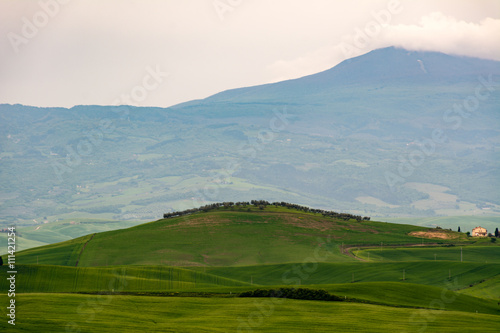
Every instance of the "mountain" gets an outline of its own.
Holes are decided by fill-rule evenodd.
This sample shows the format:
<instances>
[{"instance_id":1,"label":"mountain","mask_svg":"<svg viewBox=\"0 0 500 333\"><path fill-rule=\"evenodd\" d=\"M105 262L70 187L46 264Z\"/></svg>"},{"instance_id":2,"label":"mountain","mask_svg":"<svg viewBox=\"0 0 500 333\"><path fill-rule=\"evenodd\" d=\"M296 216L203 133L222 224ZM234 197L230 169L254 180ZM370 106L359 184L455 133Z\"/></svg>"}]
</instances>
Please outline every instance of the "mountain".
<instances>
[{"instance_id":1,"label":"mountain","mask_svg":"<svg viewBox=\"0 0 500 333\"><path fill-rule=\"evenodd\" d=\"M327 94L346 87L363 86L379 87L385 85L391 85L400 84L404 85L421 84L427 85L442 84L454 84L476 80L481 75L500 75L500 66L498 61L487 60L467 57L458 57L436 52L423 52L409 51L393 47L389 47L372 51L364 55L345 60L329 70L297 79L252 87L228 90L212 96L204 100L204 102L234 102L248 101L257 102L272 101L284 97L288 100L307 100L311 102L319 95Z\"/></svg>"},{"instance_id":2,"label":"mountain","mask_svg":"<svg viewBox=\"0 0 500 333\"><path fill-rule=\"evenodd\" d=\"M287 201L332 210L372 216L500 215L500 204L497 150L500 142L499 88L500 62L428 52L416 52L386 47L343 62L330 70L293 80L225 91L210 97L165 108L121 106L78 106L71 108L40 108L17 105L0 105L0 206L0 219L3 224L38 225L64 220L77 226L86 219L143 221L157 219L165 212L196 207L208 202L239 201L261 198L270 201Z\"/></svg>"}]
</instances>

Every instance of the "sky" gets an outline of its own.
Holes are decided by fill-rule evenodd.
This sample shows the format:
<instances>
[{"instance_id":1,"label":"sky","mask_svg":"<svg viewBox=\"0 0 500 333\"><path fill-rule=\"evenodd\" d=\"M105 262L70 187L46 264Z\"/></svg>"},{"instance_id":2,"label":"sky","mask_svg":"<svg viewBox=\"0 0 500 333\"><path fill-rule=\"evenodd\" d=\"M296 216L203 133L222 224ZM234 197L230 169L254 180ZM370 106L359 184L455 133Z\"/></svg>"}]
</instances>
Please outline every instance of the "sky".
<instances>
[{"instance_id":1,"label":"sky","mask_svg":"<svg viewBox=\"0 0 500 333\"><path fill-rule=\"evenodd\" d=\"M71 107L75 105L129 105L166 107L194 99L201 99L224 90L296 78L329 69L344 60L383 47L391 46L500 60L500 1L496 0L264 0L105 0L0 0L0 103L20 104L44 107Z\"/></svg>"}]
</instances>

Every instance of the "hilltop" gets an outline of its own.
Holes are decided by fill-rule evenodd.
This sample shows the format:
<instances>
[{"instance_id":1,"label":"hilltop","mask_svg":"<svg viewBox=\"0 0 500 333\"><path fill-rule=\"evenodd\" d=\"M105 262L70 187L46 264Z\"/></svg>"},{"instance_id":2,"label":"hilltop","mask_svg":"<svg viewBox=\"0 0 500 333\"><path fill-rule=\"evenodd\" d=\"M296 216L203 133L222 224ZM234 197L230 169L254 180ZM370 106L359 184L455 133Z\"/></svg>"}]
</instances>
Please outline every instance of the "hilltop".
<instances>
[{"instance_id":1,"label":"hilltop","mask_svg":"<svg viewBox=\"0 0 500 333\"><path fill-rule=\"evenodd\" d=\"M286 263L301 260L302 254L318 249L319 253L329 253L328 257L321 261L335 262L340 261L356 261L354 257L348 255L347 249L356 246L381 245L390 246L412 244L445 244L453 242L469 242L464 234L448 231L451 236L446 239L426 239L411 236L411 232L426 231L430 229L417 226L370 221L368 217L363 218L353 215L313 209L301 206L282 203L267 204L263 201L251 201L255 204L245 203L227 203L211 205L181 213L165 213L167 218L125 229L97 233L59 243L18 252L19 261L26 264L42 264L75 266L140 265L199 266L235 266Z\"/></svg>"}]
</instances>

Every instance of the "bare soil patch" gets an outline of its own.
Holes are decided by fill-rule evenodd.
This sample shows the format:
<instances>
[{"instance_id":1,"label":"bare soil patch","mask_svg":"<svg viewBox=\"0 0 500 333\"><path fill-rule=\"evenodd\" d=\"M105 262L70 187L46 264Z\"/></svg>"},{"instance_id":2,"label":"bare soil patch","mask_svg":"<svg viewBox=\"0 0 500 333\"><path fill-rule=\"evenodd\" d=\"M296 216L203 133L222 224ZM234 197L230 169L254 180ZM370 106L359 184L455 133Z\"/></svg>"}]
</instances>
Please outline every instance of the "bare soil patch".
<instances>
[{"instance_id":1,"label":"bare soil patch","mask_svg":"<svg viewBox=\"0 0 500 333\"><path fill-rule=\"evenodd\" d=\"M429 231L418 231L410 232L409 235L412 236L422 238L426 238L430 239L434 238L441 239L453 239L458 238L458 236L451 233L449 233L445 231L440 231L436 230L436 231L431 230Z\"/></svg>"}]
</instances>

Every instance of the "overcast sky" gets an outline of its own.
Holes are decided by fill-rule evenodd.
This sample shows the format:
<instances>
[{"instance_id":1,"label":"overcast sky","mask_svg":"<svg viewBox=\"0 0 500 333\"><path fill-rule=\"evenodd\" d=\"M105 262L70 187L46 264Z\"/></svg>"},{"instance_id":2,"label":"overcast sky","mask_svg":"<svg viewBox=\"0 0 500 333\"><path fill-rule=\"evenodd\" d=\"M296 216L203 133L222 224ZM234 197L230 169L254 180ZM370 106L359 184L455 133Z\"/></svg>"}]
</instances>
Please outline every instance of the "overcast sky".
<instances>
[{"instance_id":1,"label":"overcast sky","mask_svg":"<svg viewBox=\"0 0 500 333\"><path fill-rule=\"evenodd\" d=\"M391 0L180 0L149 1L115 0L44 0L38 1L0 0L0 103L69 107L82 104L111 105L115 103L165 107L189 100L202 98L227 89L273 82L302 76L331 68L343 60L378 48L392 45L421 50L428 50L500 60L500 0L421 0L417 1Z\"/></svg>"}]
</instances>

